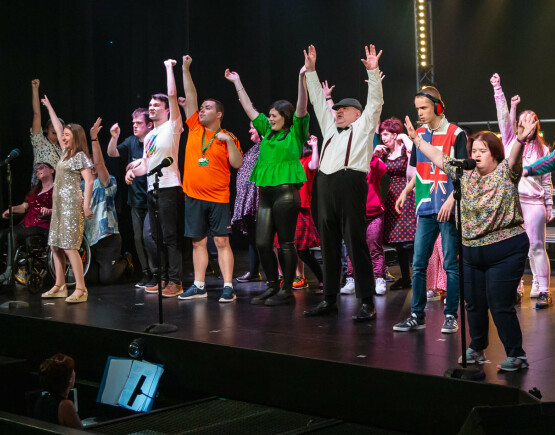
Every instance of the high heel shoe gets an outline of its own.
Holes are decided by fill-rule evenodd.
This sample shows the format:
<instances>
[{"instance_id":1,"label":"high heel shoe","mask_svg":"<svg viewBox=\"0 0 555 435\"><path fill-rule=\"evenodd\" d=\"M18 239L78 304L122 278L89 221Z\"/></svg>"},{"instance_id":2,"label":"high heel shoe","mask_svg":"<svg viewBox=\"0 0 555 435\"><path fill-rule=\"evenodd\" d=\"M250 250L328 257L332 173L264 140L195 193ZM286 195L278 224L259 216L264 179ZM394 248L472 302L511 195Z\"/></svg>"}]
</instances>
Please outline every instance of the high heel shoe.
<instances>
[{"instance_id":1,"label":"high heel shoe","mask_svg":"<svg viewBox=\"0 0 555 435\"><path fill-rule=\"evenodd\" d=\"M41 297L44 298L66 298L67 296L67 289L66 284L60 285L62 286L55 285L48 291L44 293L42 293Z\"/></svg>"},{"instance_id":2,"label":"high heel shoe","mask_svg":"<svg viewBox=\"0 0 555 435\"><path fill-rule=\"evenodd\" d=\"M85 302L87 301L88 293L87 289L82 289L76 288L73 294L66 298L66 302L71 304ZM79 296L76 296L77 291L81 291L83 293Z\"/></svg>"}]
</instances>

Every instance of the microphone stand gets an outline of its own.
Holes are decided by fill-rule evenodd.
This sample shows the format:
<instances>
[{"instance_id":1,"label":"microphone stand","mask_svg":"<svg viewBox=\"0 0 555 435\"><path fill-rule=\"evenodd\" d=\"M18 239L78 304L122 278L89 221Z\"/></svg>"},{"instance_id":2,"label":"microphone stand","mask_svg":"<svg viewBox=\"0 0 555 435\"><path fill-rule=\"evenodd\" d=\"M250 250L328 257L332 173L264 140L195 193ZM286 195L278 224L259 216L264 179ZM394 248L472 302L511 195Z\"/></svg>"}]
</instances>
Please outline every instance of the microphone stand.
<instances>
[{"instance_id":1,"label":"microphone stand","mask_svg":"<svg viewBox=\"0 0 555 435\"><path fill-rule=\"evenodd\" d=\"M162 236L160 228L159 215L159 178L161 169L154 174L155 178L153 185L153 195L155 199L155 209L154 218L156 225L156 230L157 266L158 272L157 276L158 294L159 323L152 324L145 329L145 332L156 334L162 334L174 332L178 330L177 326L172 324L165 324L163 319L162 273L161 255L162 251Z\"/></svg>"},{"instance_id":2,"label":"microphone stand","mask_svg":"<svg viewBox=\"0 0 555 435\"><path fill-rule=\"evenodd\" d=\"M464 279L463 256L462 234L461 211L461 199L462 195L461 188L461 182L460 180L463 175L464 171L462 167L456 166L456 176L453 181L454 191L453 195L456 202L457 226L458 268L459 266L459 294L460 316L460 327L462 358L462 368L448 369L444 375L448 377L458 378L466 380L481 380L485 378L485 374L482 369L472 368L467 368L466 347L466 319L464 295Z\"/></svg>"},{"instance_id":3,"label":"microphone stand","mask_svg":"<svg viewBox=\"0 0 555 435\"><path fill-rule=\"evenodd\" d=\"M2 275L0 275L0 285L12 286L13 282L13 252L14 238L13 231L12 188L12 181L11 166L9 162L5 162L6 170L6 175L8 186L8 197L9 223L7 263L6 269Z\"/></svg>"}]
</instances>

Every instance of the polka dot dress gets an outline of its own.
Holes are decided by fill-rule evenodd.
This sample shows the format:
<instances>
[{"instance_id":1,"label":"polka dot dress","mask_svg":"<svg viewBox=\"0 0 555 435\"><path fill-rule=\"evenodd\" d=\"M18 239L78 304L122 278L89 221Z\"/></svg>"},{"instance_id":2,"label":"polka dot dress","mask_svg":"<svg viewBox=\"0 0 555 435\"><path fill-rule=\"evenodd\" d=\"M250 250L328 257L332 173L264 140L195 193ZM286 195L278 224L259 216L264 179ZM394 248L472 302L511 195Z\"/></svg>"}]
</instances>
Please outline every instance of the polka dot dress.
<instances>
[{"instance_id":1,"label":"polka dot dress","mask_svg":"<svg viewBox=\"0 0 555 435\"><path fill-rule=\"evenodd\" d=\"M395 203L406 185L406 173L408 162L408 158L405 145L401 150L401 156L393 160L387 159L387 153L382 151L376 153L381 160L387 165L387 173L390 178L390 184L385 204L385 219L384 242L388 244L414 241L416 226L415 203L414 190L410 192L404 205L401 214L398 214L395 209Z\"/></svg>"}]
</instances>

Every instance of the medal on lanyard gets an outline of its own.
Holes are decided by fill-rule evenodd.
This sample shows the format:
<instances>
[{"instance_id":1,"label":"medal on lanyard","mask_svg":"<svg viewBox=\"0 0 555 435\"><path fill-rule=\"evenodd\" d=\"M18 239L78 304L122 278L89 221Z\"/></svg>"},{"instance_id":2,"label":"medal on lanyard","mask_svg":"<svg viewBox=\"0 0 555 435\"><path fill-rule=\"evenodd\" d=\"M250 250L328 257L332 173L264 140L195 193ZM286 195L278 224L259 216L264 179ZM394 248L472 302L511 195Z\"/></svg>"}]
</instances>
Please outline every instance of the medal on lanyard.
<instances>
[{"instance_id":1,"label":"medal on lanyard","mask_svg":"<svg viewBox=\"0 0 555 435\"><path fill-rule=\"evenodd\" d=\"M218 129L214 134L210 141L205 146L205 130L203 131L202 142L202 156L198 161L198 165L201 166L205 166L205 167L209 166L209 160L205 157L205 153L211 145L214 140L219 132L220 132L221 128L218 128Z\"/></svg>"}]
</instances>

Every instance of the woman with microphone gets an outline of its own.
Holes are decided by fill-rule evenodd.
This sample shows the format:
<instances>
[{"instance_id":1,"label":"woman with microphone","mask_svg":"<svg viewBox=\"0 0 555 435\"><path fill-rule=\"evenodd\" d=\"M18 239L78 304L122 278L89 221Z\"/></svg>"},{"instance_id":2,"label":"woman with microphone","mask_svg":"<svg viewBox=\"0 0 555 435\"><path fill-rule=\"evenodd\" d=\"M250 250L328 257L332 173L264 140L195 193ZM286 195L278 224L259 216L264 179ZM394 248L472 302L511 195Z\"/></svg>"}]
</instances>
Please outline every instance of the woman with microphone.
<instances>
[{"instance_id":1,"label":"woman with microphone","mask_svg":"<svg viewBox=\"0 0 555 435\"><path fill-rule=\"evenodd\" d=\"M530 114L519 119L518 137L510 155L505 158L503 146L499 139L492 132L479 132L469 137L469 147L476 164L475 169L465 171L461 179L461 211L465 286L464 290L471 343L466 352L467 363L485 362L484 350L488 345L489 318L488 309L491 313L508 358L497 366L500 370L515 371L529 366L526 355L522 347L522 334L514 306L517 290L524 268L529 248L529 241L523 225L523 219L518 194L518 184L522 174L522 152L526 139L536 126L536 122ZM459 160L453 159L434 147L417 135L408 115L405 124L409 136L419 150L452 179L456 177L456 167Z\"/></svg>"}]
</instances>

